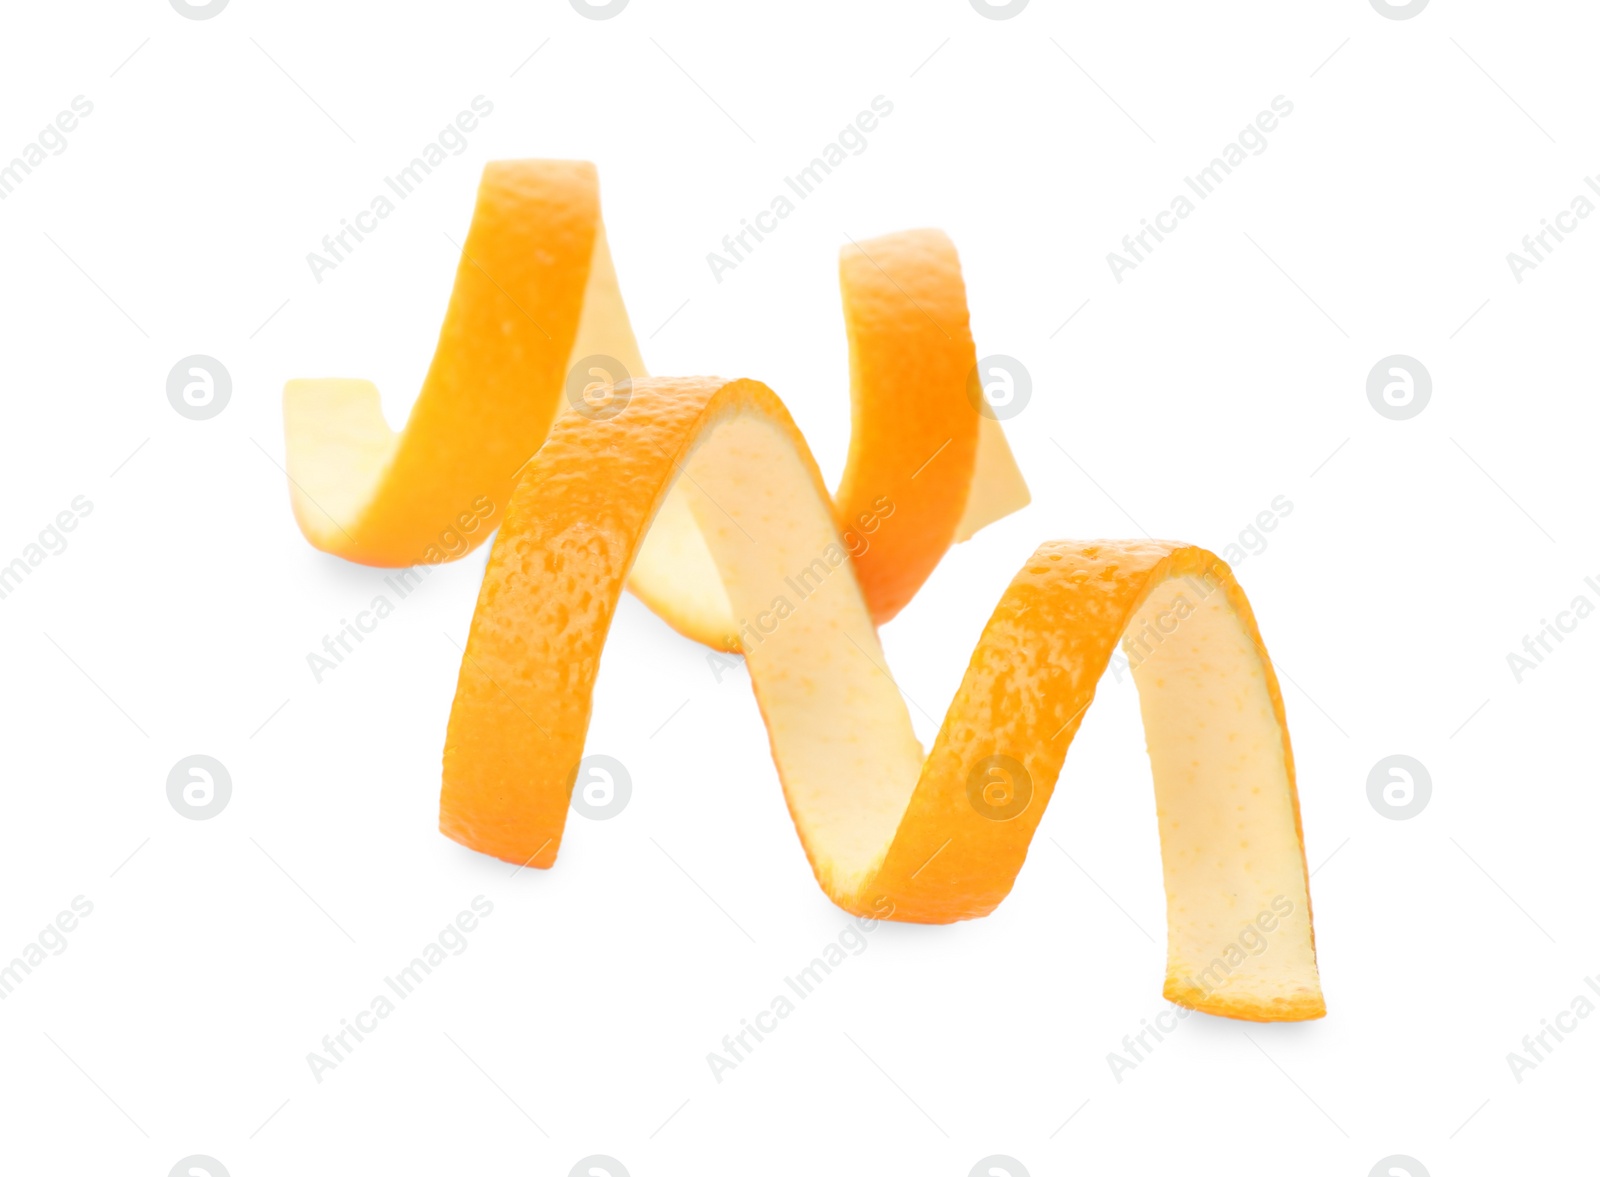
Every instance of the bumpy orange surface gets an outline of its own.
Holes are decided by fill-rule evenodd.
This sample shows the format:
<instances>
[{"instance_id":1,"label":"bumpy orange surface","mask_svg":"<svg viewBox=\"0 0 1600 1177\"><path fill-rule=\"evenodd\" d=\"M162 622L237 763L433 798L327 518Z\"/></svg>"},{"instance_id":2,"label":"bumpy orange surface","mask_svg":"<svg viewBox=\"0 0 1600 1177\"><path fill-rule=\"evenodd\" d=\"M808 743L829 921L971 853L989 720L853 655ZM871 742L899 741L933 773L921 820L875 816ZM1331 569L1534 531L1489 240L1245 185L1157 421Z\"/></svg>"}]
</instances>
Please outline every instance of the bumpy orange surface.
<instances>
[{"instance_id":1,"label":"bumpy orange surface","mask_svg":"<svg viewBox=\"0 0 1600 1177\"><path fill-rule=\"evenodd\" d=\"M525 161L489 167L433 367L404 433L387 430L371 386L359 381L292 381L285 394L292 492L300 524L315 545L365 563L408 563L457 555L484 536L461 537L475 500L499 526L464 655L444 753L441 830L469 847L533 868L553 865L583 750L598 663L620 593L628 584L682 632L745 654L792 816L820 886L851 912L934 924L986 915L1009 893L1082 717L1119 641L1138 683L1157 794L1169 919L1167 997L1205 1011L1264 1021L1322 1016L1293 762L1279 688L1246 599L1225 563L1197 547L1155 540L1043 544L1009 586L991 617L930 753L919 747L875 632L914 595L950 544L1027 501L997 423L979 416L966 397L975 362L958 262L949 241L933 231L899 234L845 250L841 270L852 362L853 434L846 475L834 498L779 398L755 380L645 378L610 267L592 170L585 165ZM621 360L633 380L567 404L568 368L598 354Z\"/></svg>"}]
</instances>

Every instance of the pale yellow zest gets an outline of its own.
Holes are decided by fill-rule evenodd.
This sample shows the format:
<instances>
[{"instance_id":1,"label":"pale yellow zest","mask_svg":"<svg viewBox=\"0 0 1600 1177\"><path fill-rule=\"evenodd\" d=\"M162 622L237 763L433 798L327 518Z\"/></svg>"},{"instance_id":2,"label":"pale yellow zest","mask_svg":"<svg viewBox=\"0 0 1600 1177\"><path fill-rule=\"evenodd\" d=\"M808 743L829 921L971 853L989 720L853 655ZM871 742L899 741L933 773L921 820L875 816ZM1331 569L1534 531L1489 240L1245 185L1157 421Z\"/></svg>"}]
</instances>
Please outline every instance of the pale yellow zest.
<instances>
[{"instance_id":1,"label":"pale yellow zest","mask_svg":"<svg viewBox=\"0 0 1600 1177\"><path fill-rule=\"evenodd\" d=\"M743 648L791 814L818 883L836 904L860 914L936 924L988 914L1010 890L1095 687L1121 641L1137 680L1156 790L1168 904L1167 998L1213 1013L1264 1021L1323 1015L1293 764L1279 687L1244 595L1226 565L1198 547L1158 541L1053 542L1041 547L1012 581L989 620L931 751L921 749L877 638L876 623L904 604L952 540L1015 503L1014 467L964 398L972 349L953 251L940 235L917 232L868 243L842 265L856 396L852 456L837 497L829 495L806 445L777 396L753 380L635 378L619 410L542 418L514 405L503 372L479 395L453 385L467 361L434 362L443 405L426 416L439 471L431 471L415 412L398 444L368 441L373 395L346 382L295 382L288 391L290 429L316 429L317 404L342 437L292 439L298 513L314 543L364 558L409 553L452 518L440 503L408 532L398 503L422 513L427 495L389 485L406 461L437 495L491 496L498 528L461 667L444 753L441 829L455 840L513 863L542 868L554 863L584 748L596 672L619 596L627 583L682 630ZM626 322L595 212L568 252L549 244L566 218L531 197L482 197L478 214L542 259L531 276L484 261L495 240L476 219L441 347L472 344L468 323L486 331L481 348L536 380L588 355L620 356ZM493 488L476 488L462 448L502 412L539 437ZM534 336L473 306L473 259L505 301L538 305L569 352L551 363ZM540 188L520 173L573 164L492 167L484 188ZM564 313L519 281L541 279L580 301ZM328 465L341 450L352 468L347 489ZM914 439L896 448L878 435L893 426ZM356 511L335 525L326 496ZM924 401L943 449L928 445Z\"/></svg>"}]
</instances>

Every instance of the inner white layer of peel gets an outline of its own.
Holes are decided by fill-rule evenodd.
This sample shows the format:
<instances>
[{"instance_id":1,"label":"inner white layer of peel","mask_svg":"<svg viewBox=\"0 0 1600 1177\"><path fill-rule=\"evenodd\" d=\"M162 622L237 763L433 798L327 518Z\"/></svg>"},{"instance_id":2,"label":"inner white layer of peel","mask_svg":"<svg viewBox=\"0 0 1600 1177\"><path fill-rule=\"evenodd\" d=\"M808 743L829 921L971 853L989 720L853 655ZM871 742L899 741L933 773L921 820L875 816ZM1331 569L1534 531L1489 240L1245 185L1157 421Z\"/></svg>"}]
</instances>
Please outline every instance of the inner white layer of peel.
<instances>
[{"instance_id":1,"label":"inner white layer of peel","mask_svg":"<svg viewBox=\"0 0 1600 1177\"><path fill-rule=\"evenodd\" d=\"M1137 685L1154 780L1168 908L1170 980L1225 996L1274 996L1317 987L1305 869L1290 788L1283 738L1271 701L1260 651L1219 587L1204 576L1167 580L1154 590L1129 624L1124 643Z\"/></svg>"},{"instance_id":2,"label":"inner white layer of peel","mask_svg":"<svg viewBox=\"0 0 1600 1177\"><path fill-rule=\"evenodd\" d=\"M347 378L290 379L285 385L284 406L286 447L285 460L293 509L301 526L319 548L331 547L360 519L396 454L400 435L389 427L384 417L378 388L368 380Z\"/></svg>"},{"instance_id":3,"label":"inner white layer of peel","mask_svg":"<svg viewBox=\"0 0 1600 1177\"><path fill-rule=\"evenodd\" d=\"M825 884L852 894L873 876L887 851L916 786L924 758L905 703L888 672L877 634L830 508L790 439L765 414L741 411L713 425L689 459L674 488L702 540L705 557L723 589L732 615L744 619L739 630L753 686L769 727L773 754L787 789L795 822Z\"/></svg>"},{"instance_id":4,"label":"inner white layer of peel","mask_svg":"<svg viewBox=\"0 0 1600 1177\"><path fill-rule=\"evenodd\" d=\"M883 859L917 784L924 758L832 519L793 446L762 416L744 413L721 423L699 445L657 513L628 581L636 594L716 633L740 635L800 833L807 847L829 855L816 863L828 885L849 893L866 883ZM1258 650L1219 588L1199 578L1165 582L1152 591L1127 630L1155 782L1168 904L1170 977L1203 990L1275 996L1316 985L1306 880L1282 743ZM637 376L645 375L602 228L598 235L572 361L594 354L611 355ZM977 472L958 540L1012 509L1019 478L998 422L981 418Z\"/></svg>"},{"instance_id":5,"label":"inner white layer of peel","mask_svg":"<svg viewBox=\"0 0 1600 1177\"><path fill-rule=\"evenodd\" d=\"M798 829L826 888L857 894L880 867L917 785L925 758L893 681L830 509L789 438L760 412L736 412L708 429L677 478L678 491L735 616L749 620L742 633L748 667ZM1124 641L1137 683L1156 793L1169 922L1168 974L1182 1000L1265 1002L1318 991L1305 878L1283 743L1260 652L1219 586L1200 576L1159 583L1129 620Z\"/></svg>"},{"instance_id":6,"label":"inner white layer of peel","mask_svg":"<svg viewBox=\"0 0 1600 1177\"><path fill-rule=\"evenodd\" d=\"M736 616L748 619L742 633L751 679L769 724L774 756L788 789L795 821L825 883L849 894L866 884L882 862L917 785L924 758L903 699L895 686L830 511L789 439L763 414L748 411L716 423L687 461L679 490ZM1199 577L1161 582L1129 621L1125 643L1136 677L1154 778L1169 910L1169 972L1201 991L1278 996L1316 986L1305 876L1281 735L1258 649L1218 585Z\"/></svg>"},{"instance_id":7,"label":"inner white layer of peel","mask_svg":"<svg viewBox=\"0 0 1600 1177\"><path fill-rule=\"evenodd\" d=\"M629 576L629 587L648 604L689 624L696 633L737 634L745 615L733 607L687 495L692 486L679 479L659 511ZM603 225L598 226L582 314L567 368L592 354L613 357L636 379L647 374L625 307ZM1018 509L1029 501L1026 489L998 421L980 415L977 453L972 484L953 539L963 542L986 525Z\"/></svg>"}]
</instances>

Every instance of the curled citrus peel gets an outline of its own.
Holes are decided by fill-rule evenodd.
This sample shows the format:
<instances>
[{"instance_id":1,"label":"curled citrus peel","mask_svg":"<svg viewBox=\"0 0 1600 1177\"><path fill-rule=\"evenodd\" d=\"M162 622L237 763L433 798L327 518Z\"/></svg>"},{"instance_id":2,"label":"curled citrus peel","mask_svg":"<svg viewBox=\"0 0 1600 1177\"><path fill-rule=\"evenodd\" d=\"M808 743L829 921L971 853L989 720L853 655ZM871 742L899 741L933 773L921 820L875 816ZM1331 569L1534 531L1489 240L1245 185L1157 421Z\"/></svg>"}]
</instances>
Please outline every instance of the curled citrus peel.
<instances>
[{"instance_id":1,"label":"curled citrus peel","mask_svg":"<svg viewBox=\"0 0 1600 1177\"><path fill-rule=\"evenodd\" d=\"M597 177L590 163L514 160L487 165L433 362L403 432L385 423L376 386L354 379L291 380L285 387L286 456L295 516L313 546L359 563L396 567L459 558L483 541L509 497L518 471L544 440L556 414L581 399L590 413L607 416L627 395L616 389L582 399L580 390L598 361L640 379L646 372L624 307L602 224ZM977 366L958 258L945 234L928 229L891 235L843 250L840 278L850 350L853 431L835 510L842 529L856 534L886 495L899 513L896 527L856 547L855 567L877 622L887 621L913 596L951 543L1026 505L1029 497L997 421L974 411L967 394ZM722 650L738 650L737 624L688 503L696 489L688 484L670 493L630 576L630 587L678 631Z\"/></svg>"},{"instance_id":2,"label":"curled citrus peel","mask_svg":"<svg viewBox=\"0 0 1600 1177\"><path fill-rule=\"evenodd\" d=\"M1083 715L1119 641L1134 667L1155 782L1170 925L1166 997L1202 1011L1255 1020L1299 1020L1323 1015L1293 765L1281 695L1247 601L1225 563L1200 548L1161 541L1052 542L1041 546L1008 587L985 629L931 752L923 755L875 630L910 598L950 543L1026 500L998 428L981 427L965 395L973 354L954 250L936 233L901 234L846 252L842 273L851 341L855 426L845 483L830 497L808 448L777 396L755 380L637 378L575 411L554 412L569 360L598 355L637 361L599 223L592 172L578 164L493 164L487 174L429 383L403 435L382 440L375 390L354 381L295 381L286 391L291 481L300 523L316 546L369 563L415 562L450 519L449 504L483 495L504 506L463 659L446 740L440 826L450 838L513 863L543 868L554 864L584 743L600 654L625 583L683 632L744 653L791 814L818 883L836 904L856 914L938 924L988 914L1009 892ZM871 520L872 541L856 559L849 536ZM525 329L537 306L548 341Z\"/></svg>"}]
</instances>

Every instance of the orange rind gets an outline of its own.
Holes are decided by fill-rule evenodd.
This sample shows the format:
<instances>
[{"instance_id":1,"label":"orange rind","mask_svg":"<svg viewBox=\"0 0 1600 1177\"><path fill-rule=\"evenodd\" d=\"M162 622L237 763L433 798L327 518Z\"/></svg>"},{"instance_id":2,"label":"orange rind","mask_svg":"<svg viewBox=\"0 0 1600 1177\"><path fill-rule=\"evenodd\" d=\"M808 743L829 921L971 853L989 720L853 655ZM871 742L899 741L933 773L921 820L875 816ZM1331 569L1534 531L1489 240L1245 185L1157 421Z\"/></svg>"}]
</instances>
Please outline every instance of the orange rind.
<instances>
[{"instance_id":1,"label":"orange rind","mask_svg":"<svg viewBox=\"0 0 1600 1177\"><path fill-rule=\"evenodd\" d=\"M565 161L508 161L487 165L432 364L403 431L387 426L375 385L356 379L292 379L285 387L286 462L296 520L314 547L356 562L392 568L457 559L478 546L490 531L478 518L500 518L519 470L542 443L557 413L582 399L581 385L606 368L619 381L647 375L620 293L601 218L597 176L591 164ZM997 422L973 412L963 392L976 364L959 261L945 234L927 229L866 241L843 250L840 273L850 351L854 428L835 511L847 538L876 523L874 503L886 496L901 514L898 526L858 548L855 566L878 622L889 620L915 593L950 545L1028 503L1028 493ZM681 633L723 650L738 650L737 627L688 502L692 486L670 493L630 575L630 588ZM604 416L614 409L589 395L589 412Z\"/></svg>"},{"instance_id":2,"label":"orange rind","mask_svg":"<svg viewBox=\"0 0 1600 1177\"><path fill-rule=\"evenodd\" d=\"M524 162L489 166L432 370L403 433L388 432L369 383L294 380L285 391L289 465L296 516L314 546L378 565L427 561L456 516L487 497L499 523L466 645L444 751L440 830L466 846L520 865L547 868L556 858L586 737L598 663L624 586L688 636L744 653L790 813L818 884L839 907L866 916L939 924L986 915L1008 895L1096 686L1120 642L1136 678L1155 786L1168 910L1167 999L1210 1013L1268 1022L1323 1016L1293 762L1281 693L1246 597L1226 564L1201 548L1161 540L1044 543L1008 586L985 628L931 750L924 754L882 652L876 628L910 600L950 545L1028 501L998 423L974 411L965 392L975 363L959 266L949 241L934 231L899 234L847 249L840 269L851 350L853 431L845 478L832 496L782 402L758 381L644 377L606 246L592 170L585 165Z\"/></svg>"}]
</instances>

